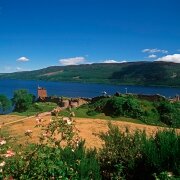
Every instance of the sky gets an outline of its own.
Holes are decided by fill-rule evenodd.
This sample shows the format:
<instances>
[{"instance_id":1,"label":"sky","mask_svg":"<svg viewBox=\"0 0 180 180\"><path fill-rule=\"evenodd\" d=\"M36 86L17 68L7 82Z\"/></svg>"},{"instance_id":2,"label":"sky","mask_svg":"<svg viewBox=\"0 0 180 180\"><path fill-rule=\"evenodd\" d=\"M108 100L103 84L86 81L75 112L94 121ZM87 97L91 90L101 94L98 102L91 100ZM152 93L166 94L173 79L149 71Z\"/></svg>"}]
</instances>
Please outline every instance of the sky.
<instances>
[{"instance_id":1,"label":"sky","mask_svg":"<svg viewBox=\"0 0 180 180\"><path fill-rule=\"evenodd\" d=\"M103 62L108 63L122 63L131 61L163 61L180 63L180 0L0 0L0 73L40 69L50 66L78 64L101 63Z\"/></svg>"}]
</instances>

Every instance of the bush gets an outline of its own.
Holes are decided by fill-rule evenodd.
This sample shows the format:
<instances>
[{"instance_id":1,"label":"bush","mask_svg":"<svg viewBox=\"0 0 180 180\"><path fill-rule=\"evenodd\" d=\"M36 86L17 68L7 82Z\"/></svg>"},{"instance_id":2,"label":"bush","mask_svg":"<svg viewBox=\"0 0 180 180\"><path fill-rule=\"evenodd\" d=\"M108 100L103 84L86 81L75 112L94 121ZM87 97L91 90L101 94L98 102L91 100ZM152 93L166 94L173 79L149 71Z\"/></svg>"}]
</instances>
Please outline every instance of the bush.
<instances>
[{"instance_id":1,"label":"bush","mask_svg":"<svg viewBox=\"0 0 180 180\"><path fill-rule=\"evenodd\" d=\"M160 115L160 120L164 123L168 125L176 127L180 127L180 109L177 104L170 103L169 101L162 101L157 105L156 106L158 107L156 107Z\"/></svg>"},{"instance_id":2,"label":"bush","mask_svg":"<svg viewBox=\"0 0 180 180\"><path fill-rule=\"evenodd\" d=\"M101 179L100 172L100 168L96 156L96 151L94 150L85 151L84 143L78 136L75 128L73 122L66 122L58 117L51 121L48 125L41 123L42 129L42 133L39 140L39 143L35 144L30 144L28 140L33 132L31 130L27 130L25 134L27 138L26 146L22 146L20 145L16 148L9 144L8 139L3 136L0 140L1 149L0 150L1 157L0 158L0 178L3 179L86 179L97 179L97 180ZM14 146L17 143L13 143Z\"/></svg>"},{"instance_id":3,"label":"bush","mask_svg":"<svg viewBox=\"0 0 180 180\"><path fill-rule=\"evenodd\" d=\"M126 132L119 132L121 131L117 128L119 127L113 126L110 122L108 125L109 129L107 133L100 133L99 136L104 143L102 144L104 144L102 148L99 152L99 159L101 167L101 172L103 172L103 174L102 174L105 179L109 179L113 177L118 175L119 176L129 178L133 176L134 170L136 166L136 162L140 157L141 143L141 139L146 135L143 133L141 134L137 131L134 135L129 133L128 129L126 129Z\"/></svg>"},{"instance_id":4,"label":"bush","mask_svg":"<svg viewBox=\"0 0 180 180\"><path fill-rule=\"evenodd\" d=\"M174 130L167 130L163 131L159 131L156 135L155 137L150 137L152 138L147 139L143 142L142 155L144 162L144 164L151 173L155 172L159 173L165 171L172 172L178 175L180 175L180 151L179 153L180 147L180 137L176 134Z\"/></svg>"},{"instance_id":5,"label":"bush","mask_svg":"<svg viewBox=\"0 0 180 180\"><path fill-rule=\"evenodd\" d=\"M109 124L109 129L107 133L100 133L99 136L103 142L103 146L99 152L99 158L101 169L102 175L104 179L111 179L117 177L128 179L154 179L154 174L160 174L163 172L170 172L174 176L180 177L180 136L176 134L174 130L166 130L157 132L155 136L147 137L145 133L137 131L133 134L127 131L123 132L119 131L118 127Z\"/></svg>"},{"instance_id":6,"label":"bush","mask_svg":"<svg viewBox=\"0 0 180 180\"><path fill-rule=\"evenodd\" d=\"M137 131L131 134L127 128L125 132L120 131L117 126L113 126L110 122L108 125L109 129L106 133L100 133L99 136L103 142L103 146L97 153L95 149L85 149L84 142L79 137L73 121L64 121L59 117L57 117L48 124L42 122L37 125L42 127L42 131L38 144L32 144L28 142L33 132L29 129L25 133L27 140L24 146L20 145L17 145L16 139L4 134L2 130L0 132L0 179L83 179L87 180L92 179L141 179L175 179L180 177L180 136L173 130L166 130L157 132L154 136L149 137L143 132Z\"/></svg>"},{"instance_id":7,"label":"bush","mask_svg":"<svg viewBox=\"0 0 180 180\"><path fill-rule=\"evenodd\" d=\"M126 96L128 97L113 97L108 100L103 109L103 111L105 114L117 117L118 116L125 116L135 118L139 118L143 115L143 111L141 110L141 106L139 101L135 98L131 96Z\"/></svg>"},{"instance_id":8,"label":"bush","mask_svg":"<svg viewBox=\"0 0 180 180\"><path fill-rule=\"evenodd\" d=\"M100 172L100 166L96 157L97 155L97 154L96 150L88 149L90 150L85 150L84 146L84 142L82 142L78 145L80 146L74 151L71 150L73 149L67 148L63 149L61 155L62 156L62 160L66 162L68 166L69 166L77 172L77 175L78 179L88 180L91 179L97 179L97 180L101 179Z\"/></svg>"}]
</instances>

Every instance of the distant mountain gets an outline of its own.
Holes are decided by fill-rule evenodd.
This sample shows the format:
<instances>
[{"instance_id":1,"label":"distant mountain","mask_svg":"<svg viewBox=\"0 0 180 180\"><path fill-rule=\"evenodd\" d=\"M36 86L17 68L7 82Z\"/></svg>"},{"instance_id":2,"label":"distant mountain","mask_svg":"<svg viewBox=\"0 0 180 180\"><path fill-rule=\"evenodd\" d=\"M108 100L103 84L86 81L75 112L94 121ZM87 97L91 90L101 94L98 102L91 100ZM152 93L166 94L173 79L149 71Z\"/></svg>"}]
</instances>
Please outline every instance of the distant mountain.
<instances>
[{"instance_id":1,"label":"distant mountain","mask_svg":"<svg viewBox=\"0 0 180 180\"><path fill-rule=\"evenodd\" d=\"M145 85L150 86L154 85L163 86L173 86L180 87L180 64L176 63L154 62L129 62L127 63L110 63L88 64L80 65L58 66L53 66L38 70L10 73L6 73L0 74L0 79L11 79L34 80L58 81L61 81L86 82L101 83L123 84L136 85Z\"/></svg>"}]
</instances>

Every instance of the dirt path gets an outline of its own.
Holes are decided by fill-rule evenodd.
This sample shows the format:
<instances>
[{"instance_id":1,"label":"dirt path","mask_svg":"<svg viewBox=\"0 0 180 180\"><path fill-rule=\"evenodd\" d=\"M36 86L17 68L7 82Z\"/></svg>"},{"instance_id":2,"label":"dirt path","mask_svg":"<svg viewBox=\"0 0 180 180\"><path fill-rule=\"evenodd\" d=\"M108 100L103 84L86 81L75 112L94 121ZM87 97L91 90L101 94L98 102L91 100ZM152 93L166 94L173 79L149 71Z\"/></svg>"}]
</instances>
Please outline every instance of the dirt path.
<instances>
[{"instance_id":1,"label":"dirt path","mask_svg":"<svg viewBox=\"0 0 180 180\"><path fill-rule=\"evenodd\" d=\"M11 121L3 124L5 126L6 126L20 122L22 122L29 119L31 119L35 116L31 116L27 117L16 120Z\"/></svg>"},{"instance_id":2,"label":"dirt path","mask_svg":"<svg viewBox=\"0 0 180 180\"><path fill-rule=\"evenodd\" d=\"M11 122L25 118L27 117L25 116L11 115L0 115L0 124L3 125L1 124L6 124L10 122Z\"/></svg>"},{"instance_id":3,"label":"dirt path","mask_svg":"<svg viewBox=\"0 0 180 180\"><path fill-rule=\"evenodd\" d=\"M102 143L96 134L100 132L105 132L108 130L107 123L108 125L108 120L96 119L76 118L74 118L76 127L80 131L79 134L81 138L86 140L86 147L97 147L97 148L101 147ZM38 139L38 135L40 134L40 130L39 128L35 128L36 122L36 118L38 117L31 116L33 117L29 117L22 119L14 121L15 122L6 123L6 126L11 133L13 135L18 136L19 140L23 142L24 140L25 142L25 138L24 134L27 129L31 129L33 132L32 137L32 141L37 143ZM159 130L163 129L165 128L155 126L145 125L132 123L128 122L118 121L110 121L114 124L116 125L121 129L119 130L125 131L126 127L127 129L128 127L130 132L133 132L138 129L139 130L145 130L148 135L152 135ZM48 114L43 114L45 115L40 116L48 123L52 117ZM180 133L180 129L178 129L177 132Z\"/></svg>"}]
</instances>

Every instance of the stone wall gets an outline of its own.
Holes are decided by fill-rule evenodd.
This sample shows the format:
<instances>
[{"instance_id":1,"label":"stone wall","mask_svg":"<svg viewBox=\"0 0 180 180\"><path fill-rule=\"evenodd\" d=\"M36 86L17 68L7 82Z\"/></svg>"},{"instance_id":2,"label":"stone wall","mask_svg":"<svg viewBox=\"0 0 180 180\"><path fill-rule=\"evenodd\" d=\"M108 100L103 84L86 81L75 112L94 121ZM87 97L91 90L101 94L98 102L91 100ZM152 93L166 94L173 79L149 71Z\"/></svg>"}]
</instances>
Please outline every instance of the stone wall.
<instances>
[{"instance_id":1,"label":"stone wall","mask_svg":"<svg viewBox=\"0 0 180 180\"><path fill-rule=\"evenodd\" d=\"M44 97L46 98L41 99L43 98L38 98L37 101L40 102L53 102L60 106L61 107L65 108L72 107L78 107L84 104L86 104L92 100L89 98L76 98L64 99L60 97Z\"/></svg>"},{"instance_id":2,"label":"stone wall","mask_svg":"<svg viewBox=\"0 0 180 180\"><path fill-rule=\"evenodd\" d=\"M158 94L154 95L147 95L141 94L137 94L137 97L140 99L142 99L154 102L155 101L165 100L167 98Z\"/></svg>"}]
</instances>

